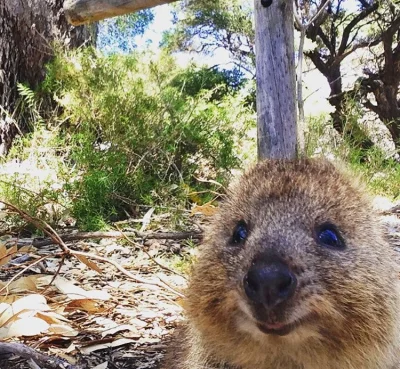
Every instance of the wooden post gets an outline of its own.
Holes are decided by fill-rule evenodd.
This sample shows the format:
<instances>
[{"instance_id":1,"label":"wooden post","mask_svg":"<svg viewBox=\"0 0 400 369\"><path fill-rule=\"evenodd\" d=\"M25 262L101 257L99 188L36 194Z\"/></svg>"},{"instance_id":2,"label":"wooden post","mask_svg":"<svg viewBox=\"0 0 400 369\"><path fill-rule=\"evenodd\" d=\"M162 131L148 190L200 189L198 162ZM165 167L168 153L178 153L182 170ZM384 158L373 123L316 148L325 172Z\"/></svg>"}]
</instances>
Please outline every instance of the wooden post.
<instances>
[{"instance_id":1,"label":"wooden post","mask_svg":"<svg viewBox=\"0 0 400 369\"><path fill-rule=\"evenodd\" d=\"M172 2L177 0L65 0L64 5L64 10L67 20L75 26L90 22L98 21L103 19L125 14L145 9Z\"/></svg>"},{"instance_id":2,"label":"wooden post","mask_svg":"<svg viewBox=\"0 0 400 369\"><path fill-rule=\"evenodd\" d=\"M257 93L258 160L266 158L295 158L297 153L297 137L295 91L294 34L293 9L293 0L255 0L256 60Z\"/></svg>"}]
</instances>

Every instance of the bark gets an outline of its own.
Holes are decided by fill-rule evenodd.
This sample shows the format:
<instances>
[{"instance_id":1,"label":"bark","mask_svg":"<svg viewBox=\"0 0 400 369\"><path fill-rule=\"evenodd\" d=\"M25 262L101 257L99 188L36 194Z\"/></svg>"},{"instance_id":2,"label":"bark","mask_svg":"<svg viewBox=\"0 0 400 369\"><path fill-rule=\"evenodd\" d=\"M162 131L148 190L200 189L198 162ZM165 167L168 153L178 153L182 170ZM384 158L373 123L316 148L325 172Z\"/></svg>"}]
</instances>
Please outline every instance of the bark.
<instances>
[{"instance_id":1,"label":"bark","mask_svg":"<svg viewBox=\"0 0 400 369\"><path fill-rule=\"evenodd\" d=\"M300 30L300 40L298 54L297 77L297 95L298 117L298 141L299 151L302 155L305 151L305 114L304 110L303 87L303 65L304 51L305 31L305 27Z\"/></svg>"},{"instance_id":2,"label":"bark","mask_svg":"<svg viewBox=\"0 0 400 369\"><path fill-rule=\"evenodd\" d=\"M5 155L8 151L13 139L19 130L24 131L26 127L22 117L13 116L18 96L17 91L17 83L25 83L32 89L42 80L45 74L45 64L52 58L52 41L58 39L66 45L73 47L81 45L89 39L89 32L87 28L80 27L76 28L69 25L62 10L62 0L0 0L0 155Z\"/></svg>"},{"instance_id":3,"label":"bark","mask_svg":"<svg viewBox=\"0 0 400 369\"><path fill-rule=\"evenodd\" d=\"M255 0L255 28L257 92L258 138L258 158L294 158L297 153L297 136L295 90L294 43L293 2L285 0L262 1Z\"/></svg>"}]
</instances>

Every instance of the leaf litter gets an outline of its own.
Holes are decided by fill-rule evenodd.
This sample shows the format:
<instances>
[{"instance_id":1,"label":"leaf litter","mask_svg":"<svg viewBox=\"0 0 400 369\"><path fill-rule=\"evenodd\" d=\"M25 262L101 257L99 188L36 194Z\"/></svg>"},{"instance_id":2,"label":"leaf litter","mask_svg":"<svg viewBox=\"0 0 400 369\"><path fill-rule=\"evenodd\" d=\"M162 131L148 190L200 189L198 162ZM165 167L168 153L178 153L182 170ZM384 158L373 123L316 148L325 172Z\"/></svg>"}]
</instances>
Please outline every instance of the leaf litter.
<instances>
[{"instance_id":1,"label":"leaf litter","mask_svg":"<svg viewBox=\"0 0 400 369\"><path fill-rule=\"evenodd\" d=\"M0 341L21 342L44 353L65 359L71 364L78 364L85 368L119 368L156 369L163 355L169 335L182 319L181 299L170 290L154 284L139 283L131 280L111 265L92 260L87 257L66 258L60 269L60 260L54 246L47 246L37 249L27 246L18 249L3 242L0 247ZM184 275L172 271L169 261L183 256L192 257L193 246L184 241L135 239L133 243L122 239L102 239L95 242L79 241L70 243L70 247L107 258L114 261L139 277L150 280L155 276L177 291L184 291L187 281ZM16 357L9 357L3 361L0 357L0 368L29 368L28 362ZM142 228L154 227L153 212L148 211L142 221ZM15 277L33 260L37 262L35 266L26 270L23 276ZM26 256L23 264L13 264L13 260ZM157 225L158 231L166 231L162 225ZM198 213L213 213L200 208ZM169 267L161 267L169 262Z\"/></svg>"}]
</instances>

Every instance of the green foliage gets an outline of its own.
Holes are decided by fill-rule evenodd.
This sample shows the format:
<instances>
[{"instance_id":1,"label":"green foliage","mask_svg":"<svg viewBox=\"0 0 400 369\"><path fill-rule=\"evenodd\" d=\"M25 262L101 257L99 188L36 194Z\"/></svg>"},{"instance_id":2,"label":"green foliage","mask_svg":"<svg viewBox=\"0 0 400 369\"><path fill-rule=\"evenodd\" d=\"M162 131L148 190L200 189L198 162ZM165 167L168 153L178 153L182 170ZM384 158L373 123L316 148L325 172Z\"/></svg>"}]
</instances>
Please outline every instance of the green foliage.
<instances>
[{"instance_id":1,"label":"green foliage","mask_svg":"<svg viewBox=\"0 0 400 369\"><path fill-rule=\"evenodd\" d=\"M102 56L90 49L65 55L60 54L48 68L48 74L40 92L53 95L63 109L61 130L60 134L66 138L71 148L69 159L79 171L79 179L68 185L67 189L74 201L72 212L84 229L97 229L103 227L106 221L118 219L125 216L135 204L157 205L167 201L170 206L187 205L192 201L202 202L210 200L210 192L217 188L214 183L201 181L196 178L211 179L224 184L229 178L230 170L239 165L239 159L236 151L248 127L254 124L252 112L243 105L240 94L234 92L239 87L228 84L229 78L217 71L205 73L193 66L186 69L179 69L172 58L162 54L159 60L153 60L148 55Z\"/></svg>"},{"instance_id":2,"label":"green foliage","mask_svg":"<svg viewBox=\"0 0 400 369\"><path fill-rule=\"evenodd\" d=\"M0 198L12 204L34 216L38 216L52 224L56 223L67 214L70 203L70 199L63 189L64 185L70 181L74 174L73 170L62 160L67 154L67 149L64 140L60 138L57 131L49 131L43 126L36 126L35 130L31 133L15 139L12 147L7 157L0 164L2 178L0 182ZM20 218L11 216L11 223L20 224Z\"/></svg>"},{"instance_id":3,"label":"green foliage","mask_svg":"<svg viewBox=\"0 0 400 369\"><path fill-rule=\"evenodd\" d=\"M40 104L36 95L34 91L24 84L18 83L17 87L20 98L21 105L21 112L23 113L28 112L32 122L34 127L37 124L41 125L45 122L40 113Z\"/></svg>"},{"instance_id":4,"label":"green foliage","mask_svg":"<svg viewBox=\"0 0 400 369\"><path fill-rule=\"evenodd\" d=\"M228 70L221 70L214 68L203 67L198 69L194 66L189 68L176 76L171 82L171 86L174 87L181 88L182 92L192 97L197 96L202 90L214 90L210 100L220 100L225 96L239 91L244 85L246 81L242 73L238 69Z\"/></svg>"},{"instance_id":5,"label":"green foliage","mask_svg":"<svg viewBox=\"0 0 400 369\"><path fill-rule=\"evenodd\" d=\"M222 48L228 51L233 61L239 68L244 70L253 74L255 65L254 42L254 31L252 22L253 16L253 5L251 1L247 0L200 0L186 2L183 7L180 5L175 7L176 11L174 16L176 28L170 32L164 33L163 45L170 50L177 51L191 51L195 50L201 52L211 53L217 48Z\"/></svg>"},{"instance_id":6,"label":"green foliage","mask_svg":"<svg viewBox=\"0 0 400 369\"><path fill-rule=\"evenodd\" d=\"M347 157L348 162L353 170L361 174L364 178L372 192L378 194L391 197L393 199L400 199L400 167L399 162L392 158L388 158L382 150L375 146L367 151L367 159L365 159L365 151L354 149L349 151L349 155Z\"/></svg>"},{"instance_id":7,"label":"green foliage","mask_svg":"<svg viewBox=\"0 0 400 369\"><path fill-rule=\"evenodd\" d=\"M325 117L321 116L312 118L307 122L308 130L306 136L306 156L317 156L321 155L333 159L338 159L346 163L356 173L360 174L370 189L373 193L391 197L393 199L400 199L400 164L394 159L389 157L376 145L367 150L357 147L354 142L345 137L341 137L332 127L329 119ZM355 117L350 114L349 119L349 125Z\"/></svg>"},{"instance_id":8,"label":"green foliage","mask_svg":"<svg viewBox=\"0 0 400 369\"><path fill-rule=\"evenodd\" d=\"M133 51L136 47L135 40L135 36L142 35L153 21L154 19L154 14L151 9L148 9L113 18L108 18L98 23L98 31L96 39L97 47L101 50L107 53L123 52L127 53Z\"/></svg>"}]
</instances>

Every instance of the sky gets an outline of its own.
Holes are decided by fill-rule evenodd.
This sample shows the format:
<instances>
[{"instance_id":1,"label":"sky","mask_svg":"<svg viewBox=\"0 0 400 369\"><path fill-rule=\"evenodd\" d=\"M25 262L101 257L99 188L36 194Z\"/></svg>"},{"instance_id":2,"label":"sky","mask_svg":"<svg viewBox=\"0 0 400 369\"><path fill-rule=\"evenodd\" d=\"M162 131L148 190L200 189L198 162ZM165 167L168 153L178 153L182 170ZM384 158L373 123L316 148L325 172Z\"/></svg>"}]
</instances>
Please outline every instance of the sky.
<instances>
[{"instance_id":1,"label":"sky","mask_svg":"<svg viewBox=\"0 0 400 369\"><path fill-rule=\"evenodd\" d=\"M325 78L318 71L310 71L304 75L304 89L303 96L306 98L305 105L306 112L311 111L315 114L324 113L332 109L326 99L329 94L329 86ZM154 8L155 14L155 19L143 36L136 36L135 41L139 50L149 47L156 54L160 52L159 45L162 38L162 33L167 30L173 27L171 10L173 6L166 4ZM222 49L218 49L211 56L206 56L195 53L190 54L186 53L178 53L175 55L179 65L184 66L188 64L192 60L199 64L205 64L211 66L218 64L223 65L229 65L230 61L229 55L227 51ZM149 39L152 42L149 44Z\"/></svg>"},{"instance_id":2,"label":"sky","mask_svg":"<svg viewBox=\"0 0 400 369\"><path fill-rule=\"evenodd\" d=\"M155 18L153 22L143 36L136 36L135 41L139 50L147 48L149 39L151 40L150 49L156 54L160 52L159 45L161 41L163 32L173 27L171 10L172 6L168 4L161 5L154 8ZM179 65L184 66L193 60L199 63L211 66L217 64L225 64L230 63L229 53L225 50L219 49L211 56L206 56L195 53L190 54L186 53L178 53L175 55Z\"/></svg>"},{"instance_id":3,"label":"sky","mask_svg":"<svg viewBox=\"0 0 400 369\"><path fill-rule=\"evenodd\" d=\"M137 36L130 42L137 46L137 50L151 50L156 56L160 51L159 45L162 39L163 32L173 27L171 10L173 6L166 4L153 8L155 16L154 20L142 36ZM303 95L306 99L305 104L306 111L312 111L313 115L329 112L332 109L326 99L329 95L329 86L324 76L313 68L304 74L304 88ZM175 56L178 64L183 67L192 61L196 62L196 64L212 66L217 64L222 65L226 68L229 68L230 62L229 53L223 49L218 49L211 55L207 56L194 53L176 53ZM355 73L345 72L344 85L352 80ZM355 0L348 0L347 7L353 11L357 11Z\"/></svg>"}]
</instances>

